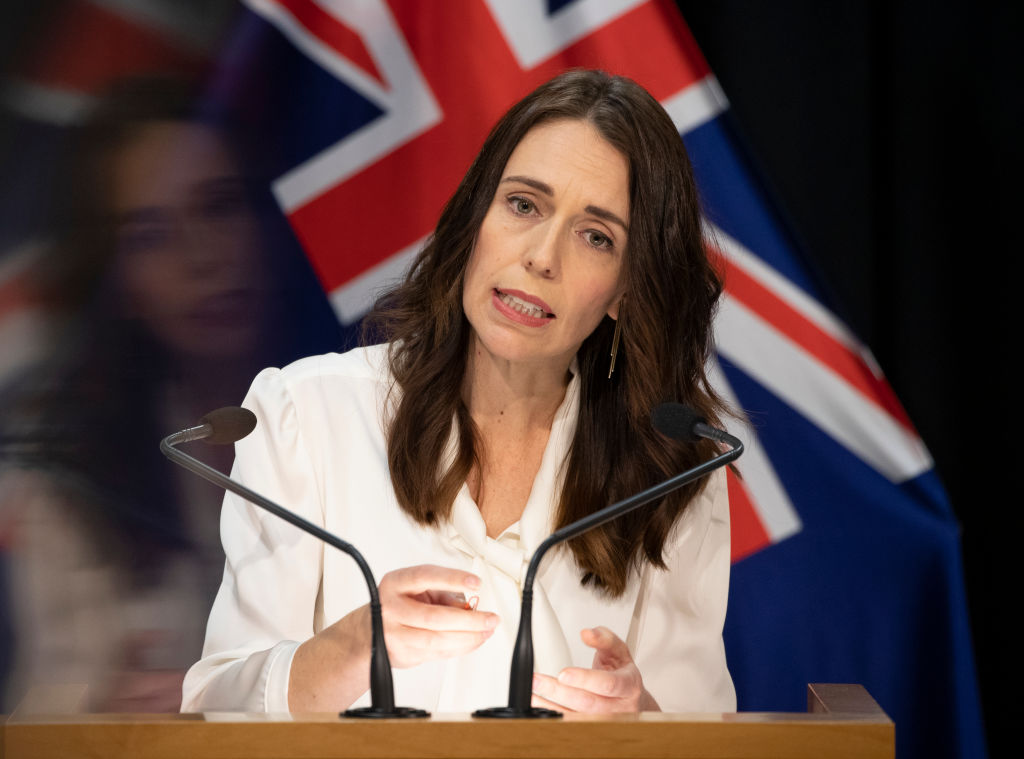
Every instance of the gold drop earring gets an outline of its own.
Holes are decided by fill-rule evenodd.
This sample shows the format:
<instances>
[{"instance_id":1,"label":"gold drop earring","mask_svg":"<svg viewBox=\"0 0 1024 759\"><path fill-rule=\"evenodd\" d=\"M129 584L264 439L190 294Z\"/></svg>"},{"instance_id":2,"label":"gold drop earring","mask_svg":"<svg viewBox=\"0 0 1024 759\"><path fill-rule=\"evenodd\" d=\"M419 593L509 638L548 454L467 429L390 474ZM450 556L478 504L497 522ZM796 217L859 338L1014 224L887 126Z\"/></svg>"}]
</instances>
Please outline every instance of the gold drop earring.
<instances>
[{"instance_id":1,"label":"gold drop earring","mask_svg":"<svg viewBox=\"0 0 1024 759\"><path fill-rule=\"evenodd\" d=\"M620 306L620 312L615 324L610 355L610 365L608 375L608 380L612 377L615 367L618 349L621 337L623 318L623 313Z\"/></svg>"}]
</instances>

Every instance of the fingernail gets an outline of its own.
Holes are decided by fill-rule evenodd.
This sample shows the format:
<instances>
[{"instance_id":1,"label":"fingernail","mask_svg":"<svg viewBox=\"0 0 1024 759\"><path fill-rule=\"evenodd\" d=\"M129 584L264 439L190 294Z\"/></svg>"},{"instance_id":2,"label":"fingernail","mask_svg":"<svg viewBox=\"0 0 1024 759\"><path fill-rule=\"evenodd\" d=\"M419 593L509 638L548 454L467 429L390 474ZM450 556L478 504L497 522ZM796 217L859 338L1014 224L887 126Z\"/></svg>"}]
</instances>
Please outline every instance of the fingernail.
<instances>
[{"instance_id":1,"label":"fingernail","mask_svg":"<svg viewBox=\"0 0 1024 759\"><path fill-rule=\"evenodd\" d=\"M557 676L558 681L564 684L569 685L573 684L573 678L572 674L564 670Z\"/></svg>"},{"instance_id":2,"label":"fingernail","mask_svg":"<svg viewBox=\"0 0 1024 759\"><path fill-rule=\"evenodd\" d=\"M480 579L473 575L467 575L464 582L467 587L475 589L480 586Z\"/></svg>"},{"instance_id":3,"label":"fingernail","mask_svg":"<svg viewBox=\"0 0 1024 759\"><path fill-rule=\"evenodd\" d=\"M485 628L490 629L496 628L499 623L500 619L497 614L489 614L485 620Z\"/></svg>"}]
</instances>

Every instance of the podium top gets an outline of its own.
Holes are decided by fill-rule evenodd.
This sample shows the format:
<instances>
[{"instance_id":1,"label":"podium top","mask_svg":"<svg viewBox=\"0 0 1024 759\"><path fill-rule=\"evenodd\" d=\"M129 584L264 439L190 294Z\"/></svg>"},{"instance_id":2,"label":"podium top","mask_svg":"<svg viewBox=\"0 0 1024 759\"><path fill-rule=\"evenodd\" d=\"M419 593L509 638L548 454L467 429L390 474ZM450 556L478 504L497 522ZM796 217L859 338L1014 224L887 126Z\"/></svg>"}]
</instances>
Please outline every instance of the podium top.
<instances>
[{"instance_id":1,"label":"podium top","mask_svg":"<svg viewBox=\"0 0 1024 759\"><path fill-rule=\"evenodd\" d=\"M262 714L218 713L166 715L75 714L71 715L15 714L1 727L5 757L57 758L83 756L176 758L186 756L197 759L353 757L357 759L409 759L455 757L554 759L558 757L605 759L632 759L642 757L733 757L740 759L847 757L894 757L894 725L861 686L809 686L809 713L777 713L572 715L560 720L478 720L462 714L437 715L423 720L352 720L329 714Z\"/></svg>"}]
</instances>

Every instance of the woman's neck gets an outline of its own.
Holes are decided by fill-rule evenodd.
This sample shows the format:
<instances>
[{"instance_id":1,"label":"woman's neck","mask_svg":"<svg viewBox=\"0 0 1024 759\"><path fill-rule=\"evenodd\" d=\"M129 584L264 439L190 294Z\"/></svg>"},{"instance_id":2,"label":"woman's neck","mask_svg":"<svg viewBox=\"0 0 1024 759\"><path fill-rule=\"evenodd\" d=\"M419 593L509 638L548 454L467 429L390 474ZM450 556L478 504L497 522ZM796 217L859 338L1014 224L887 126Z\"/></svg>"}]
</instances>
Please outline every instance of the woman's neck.
<instances>
[{"instance_id":1,"label":"woman's neck","mask_svg":"<svg viewBox=\"0 0 1024 759\"><path fill-rule=\"evenodd\" d=\"M466 378L463 390L463 399L470 414L476 424L483 427L499 421L510 428L550 428L555 414L562 402L570 377L568 362L539 362L528 364L516 363L493 356L474 338L471 342L466 368Z\"/></svg>"},{"instance_id":2,"label":"woman's neck","mask_svg":"<svg viewBox=\"0 0 1024 759\"><path fill-rule=\"evenodd\" d=\"M466 479L470 494L478 506L489 536L496 537L521 518L540 467L556 413L564 398L569 379L568 358L563 362L516 363L496 357L474 338L467 361L463 398L477 431L476 450L477 459Z\"/></svg>"}]
</instances>

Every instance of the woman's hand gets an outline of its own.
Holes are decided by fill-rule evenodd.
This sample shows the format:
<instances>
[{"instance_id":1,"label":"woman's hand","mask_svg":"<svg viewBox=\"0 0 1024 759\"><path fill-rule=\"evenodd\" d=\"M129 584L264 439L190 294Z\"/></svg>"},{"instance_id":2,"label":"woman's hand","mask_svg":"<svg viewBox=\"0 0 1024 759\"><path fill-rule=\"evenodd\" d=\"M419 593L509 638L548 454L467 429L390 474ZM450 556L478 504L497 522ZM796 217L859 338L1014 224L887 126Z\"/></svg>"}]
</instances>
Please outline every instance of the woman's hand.
<instances>
[{"instance_id":1,"label":"woman's hand","mask_svg":"<svg viewBox=\"0 0 1024 759\"><path fill-rule=\"evenodd\" d=\"M431 565L423 565L391 571L382 577L379 586L385 640L392 667L407 668L431 660L456 656L472 651L491 636L499 621L497 614L475 610L475 604L466 602L466 596L479 588L480 578L462 571ZM290 711L336 711L352 704L368 688L371 633L369 605L365 605L353 611L299 646L294 655L290 671L288 698Z\"/></svg>"},{"instance_id":2,"label":"woman's hand","mask_svg":"<svg viewBox=\"0 0 1024 759\"><path fill-rule=\"evenodd\" d=\"M625 643L605 627L581 630L581 637L584 643L596 650L591 669L571 667L563 669L556 678L538 673L533 678L533 705L563 711L590 712L623 712L660 711L660 707L644 688L641 675Z\"/></svg>"},{"instance_id":3,"label":"woman's hand","mask_svg":"<svg viewBox=\"0 0 1024 759\"><path fill-rule=\"evenodd\" d=\"M459 656L477 648L491 636L499 621L499 615L467 608L466 596L479 588L480 578L465 572L432 565L421 565L392 571L383 576L379 586L385 637L391 666L398 668L408 668L430 660Z\"/></svg>"}]
</instances>

